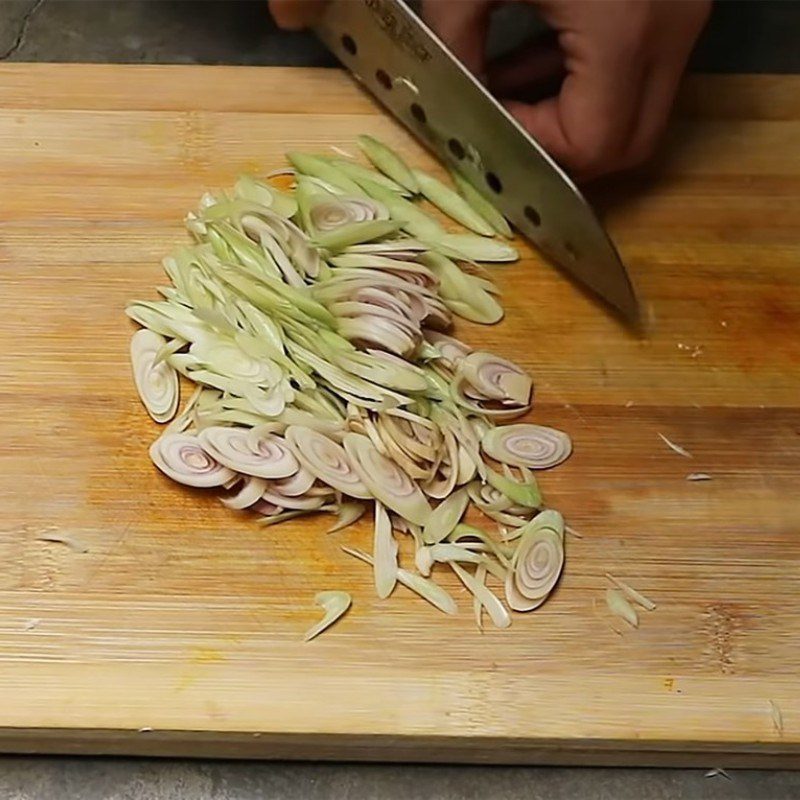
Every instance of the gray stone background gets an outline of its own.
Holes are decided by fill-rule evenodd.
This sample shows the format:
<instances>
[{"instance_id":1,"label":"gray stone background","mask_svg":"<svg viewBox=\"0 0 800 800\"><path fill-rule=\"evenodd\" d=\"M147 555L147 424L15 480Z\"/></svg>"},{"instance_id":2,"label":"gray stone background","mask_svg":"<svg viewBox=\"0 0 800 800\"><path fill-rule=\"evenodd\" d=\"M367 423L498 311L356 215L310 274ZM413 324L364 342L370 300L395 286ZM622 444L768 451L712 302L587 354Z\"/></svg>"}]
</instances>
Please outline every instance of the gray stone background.
<instances>
[{"instance_id":1,"label":"gray stone background","mask_svg":"<svg viewBox=\"0 0 800 800\"><path fill-rule=\"evenodd\" d=\"M314 800L408 800L413 797L434 800L590 800L743 800L799 800L800 772L735 771L707 776L707 770L541 768L180 761L176 760L0 757L0 800ZM309 35L277 32L261 0L0 0L0 60L32 61L133 62L324 66L334 63ZM694 56L692 69L719 72L800 72L800 2L719 0L710 24ZM529 27L505 16L494 33L497 49ZM709 761L708 769L726 766Z\"/></svg>"}]
</instances>

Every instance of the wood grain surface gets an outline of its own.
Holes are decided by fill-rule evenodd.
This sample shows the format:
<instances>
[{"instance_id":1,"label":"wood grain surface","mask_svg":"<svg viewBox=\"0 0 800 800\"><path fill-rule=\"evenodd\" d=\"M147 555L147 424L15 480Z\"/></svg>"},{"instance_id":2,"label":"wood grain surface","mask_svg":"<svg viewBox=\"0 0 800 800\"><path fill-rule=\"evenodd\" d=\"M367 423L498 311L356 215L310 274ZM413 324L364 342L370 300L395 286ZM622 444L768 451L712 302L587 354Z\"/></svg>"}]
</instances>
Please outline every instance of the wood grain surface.
<instances>
[{"instance_id":1,"label":"wood grain surface","mask_svg":"<svg viewBox=\"0 0 800 800\"><path fill-rule=\"evenodd\" d=\"M463 338L509 356L531 370L537 386L533 420L563 427L574 436L575 456L541 479L544 493L584 538L569 541L565 576L548 604L502 631L475 630L469 597L445 575L462 612L448 619L400 587L388 601L376 600L367 568L340 552L338 545L367 543L365 529L325 536L326 520L314 519L263 530L206 494L173 485L150 465L145 451L157 432L134 395L127 355L131 325L121 311L129 297L153 297L161 257L184 240L181 219L204 190L228 186L242 170L262 172L279 165L286 148L351 147L356 133L371 132L402 148L416 165L431 166L430 158L340 72L284 69L0 65L0 745L1 749L258 756L618 763L799 764L800 738L800 79L788 77L693 78L663 153L648 172L596 186L591 194L621 250L654 321L647 336L633 336L529 251L522 263L497 269L508 319L492 329L460 325ZM605 571L626 579L659 603L636 630L613 631L604 606ZM300 635L318 616L314 593L338 587L351 590L355 607L334 629L306 645ZM671 452L658 433L689 450L692 459ZM691 472L707 472L712 481L687 482Z\"/></svg>"}]
</instances>

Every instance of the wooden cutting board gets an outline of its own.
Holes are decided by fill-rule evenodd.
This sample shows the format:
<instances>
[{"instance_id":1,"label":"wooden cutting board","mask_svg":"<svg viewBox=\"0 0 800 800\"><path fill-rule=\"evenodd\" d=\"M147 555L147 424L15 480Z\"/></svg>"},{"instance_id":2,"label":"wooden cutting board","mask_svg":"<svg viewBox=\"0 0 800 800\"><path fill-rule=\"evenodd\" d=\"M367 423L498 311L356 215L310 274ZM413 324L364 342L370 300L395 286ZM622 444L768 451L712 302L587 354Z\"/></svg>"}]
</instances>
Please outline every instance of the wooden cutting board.
<instances>
[{"instance_id":1,"label":"wooden cutting board","mask_svg":"<svg viewBox=\"0 0 800 800\"><path fill-rule=\"evenodd\" d=\"M131 325L121 311L129 297L153 297L161 257L184 240L181 219L205 190L229 186L240 172L272 170L286 149L351 148L356 133L371 132L398 146L418 165L431 166L430 158L340 72L319 70L6 64L0 67L0 744L3 750L330 758L595 763L798 764L800 733L800 78L696 78L688 85L665 151L650 172L595 188L597 202L655 319L650 335L637 339L535 256L496 271L508 318L495 328L459 327L465 339L511 357L530 369L536 380L535 420L567 429L576 442L573 459L540 480L547 498L584 538L569 539L566 574L550 602L504 631L476 631L467 595L445 575L462 611L448 619L400 587L387 602L375 599L369 570L340 551L339 544L366 544L368 530L325 535L328 520L314 519L267 530L221 507L212 496L173 485L152 468L145 453L156 432L133 392L127 355ZM610 621L604 601L606 571L628 580L659 603L635 631ZM300 635L318 616L313 594L334 587L351 589L355 607L334 629L308 645ZM689 451L690 459L668 449L659 433ZM700 471L711 481L686 480Z\"/></svg>"}]
</instances>

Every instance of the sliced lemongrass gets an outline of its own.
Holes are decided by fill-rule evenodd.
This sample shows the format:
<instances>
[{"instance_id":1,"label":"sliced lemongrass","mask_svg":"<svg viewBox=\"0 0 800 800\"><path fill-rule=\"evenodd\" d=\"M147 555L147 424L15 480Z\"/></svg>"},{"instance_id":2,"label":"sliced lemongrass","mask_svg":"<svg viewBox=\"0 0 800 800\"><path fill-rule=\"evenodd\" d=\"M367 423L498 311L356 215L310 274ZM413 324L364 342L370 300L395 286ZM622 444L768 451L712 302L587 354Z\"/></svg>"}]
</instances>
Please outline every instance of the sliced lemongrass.
<instances>
[{"instance_id":1,"label":"sliced lemongrass","mask_svg":"<svg viewBox=\"0 0 800 800\"><path fill-rule=\"evenodd\" d=\"M465 233L446 233L432 237L423 235L419 236L431 249L449 257L461 260L491 262L513 262L519 258L519 253L515 248L505 242Z\"/></svg>"},{"instance_id":2,"label":"sliced lemongrass","mask_svg":"<svg viewBox=\"0 0 800 800\"><path fill-rule=\"evenodd\" d=\"M463 358L458 367L457 377L462 376L474 390L489 399L500 401L509 401L522 406L530 404L532 389L532 382L529 376L517 365L507 359L482 351L474 351Z\"/></svg>"},{"instance_id":3,"label":"sliced lemongrass","mask_svg":"<svg viewBox=\"0 0 800 800\"><path fill-rule=\"evenodd\" d=\"M291 195L246 175L241 175L235 185L234 192L237 197L267 206L277 214L288 219L294 216L297 211L297 202Z\"/></svg>"},{"instance_id":4,"label":"sliced lemongrass","mask_svg":"<svg viewBox=\"0 0 800 800\"><path fill-rule=\"evenodd\" d=\"M304 641L308 642L327 629L346 613L351 606L352 600L350 595L343 591L323 591L315 595L315 602L323 608L325 612L323 619L311 627L304 635Z\"/></svg>"},{"instance_id":5,"label":"sliced lemongrass","mask_svg":"<svg viewBox=\"0 0 800 800\"><path fill-rule=\"evenodd\" d=\"M453 560L449 565L465 586L481 604L485 608L495 627L502 629L509 627L511 623L511 616L503 604L488 588L483 581L479 580Z\"/></svg>"},{"instance_id":6,"label":"sliced lemongrass","mask_svg":"<svg viewBox=\"0 0 800 800\"><path fill-rule=\"evenodd\" d=\"M615 577L609 573L605 573L605 577L613 583L619 589L632 601L649 611L655 610L658 606L654 602L642 594L625 582Z\"/></svg>"},{"instance_id":7,"label":"sliced lemongrass","mask_svg":"<svg viewBox=\"0 0 800 800\"><path fill-rule=\"evenodd\" d=\"M166 346L166 341L162 336L147 329L141 329L131 337L130 350L134 380L138 394L147 412L156 422L165 423L173 418L177 410L179 399L179 385L177 372L167 362L155 363L157 354Z\"/></svg>"},{"instance_id":8,"label":"sliced lemongrass","mask_svg":"<svg viewBox=\"0 0 800 800\"><path fill-rule=\"evenodd\" d=\"M243 481L241 487L235 496L221 498L222 504L231 509L239 510L248 508L256 503L262 496L267 489L267 481L261 478L246 476Z\"/></svg>"},{"instance_id":9,"label":"sliced lemongrass","mask_svg":"<svg viewBox=\"0 0 800 800\"><path fill-rule=\"evenodd\" d=\"M358 144L364 154L377 169L392 180L414 194L419 193L419 186L414 174L402 158L397 152L374 137L367 135L362 135L357 138Z\"/></svg>"},{"instance_id":10,"label":"sliced lemongrass","mask_svg":"<svg viewBox=\"0 0 800 800\"><path fill-rule=\"evenodd\" d=\"M341 189L353 196L359 196L363 193L359 185L322 158L312 155L292 152L287 154L287 158L298 172L316 177Z\"/></svg>"},{"instance_id":11,"label":"sliced lemongrass","mask_svg":"<svg viewBox=\"0 0 800 800\"><path fill-rule=\"evenodd\" d=\"M692 454L687 450L681 446L676 444L659 432L658 435L665 444L674 452L678 454L687 458L693 458Z\"/></svg>"},{"instance_id":12,"label":"sliced lemongrass","mask_svg":"<svg viewBox=\"0 0 800 800\"><path fill-rule=\"evenodd\" d=\"M488 429L481 439L481 448L491 458L503 463L535 469L547 469L562 463L569 457L572 451L571 437L561 431L545 426L530 424L512 424Z\"/></svg>"},{"instance_id":13,"label":"sliced lemongrass","mask_svg":"<svg viewBox=\"0 0 800 800\"><path fill-rule=\"evenodd\" d=\"M337 515L337 522L325 532L332 533L337 532L346 528L358 521L366 512L366 505L362 503L352 502L343 502L338 504Z\"/></svg>"},{"instance_id":14,"label":"sliced lemongrass","mask_svg":"<svg viewBox=\"0 0 800 800\"><path fill-rule=\"evenodd\" d=\"M469 503L469 496L466 489L462 488L452 493L437 506L425 521L422 534L425 541L430 544L441 542L449 536L458 524L464 514Z\"/></svg>"},{"instance_id":15,"label":"sliced lemongrass","mask_svg":"<svg viewBox=\"0 0 800 800\"><path fill-rule=\"evenodd\" d=\"M318 233L332 231L351 224L377 220L388 220L389 216L388 210L381 202L368 198L339 197L314 203L310 209L309 214L310 227Z\"/></svg>"},{"instance_id":16,"label":"sliced lemongrass","mask_svg":"<svg viewBox=\"0 0 800 800\"><path fill-rule=\"evenodd\" d=\"M272 488L281 495L287 497L301 497L315 490L316 476L301 466L294 474L282 479L276 480L272 482Z\"/></svg>"},{"instance_id":17,"label":"sliced lemongrass","mask_svg":"<svg viewBox=\"0 0 800 800\"><path fill-rule=\"evenodd\" d=\"M606 603L609 610L613 615L618 617L629 623L633 628L638 628L639 622L638 614L633 606L628 600L620 589L612 588L606 589Z\"/></svg>"},{"instance_id":18,"label":"sliced lemongrass","mask_svg":"<svg viewBox=\"0 0 800 800\"><path fill-rule=\"evenodd\" d=\"M507 477L489 469L487 473L487 481L494 488L501 492L516 503L527 508L537 508L541 505L542 499L538 486L535 482L520 482Z\"/></svg>"},{"instance_id":19,"label":"sliced lemongrass","mask_svg":"<svg viewBox=\"0 0 800 800\"><path fill-rule=\"evenodd\" d=\"M452 189L433 176L419 169L414 169L413 175L423 195L442 212L465 227L483 236L494 236L494 230L490 224L467 203L465 199Z\"/></svg>"},{"instance_id":20,"label":"sliced lemongrass","mask_svg":"<svg viewBox=\"0 0 800 800\"><path fill-rule=\"evenodd\" d=\"M323 508L333 496L312 496L310 493L304 496L296 497L291 497L280 494L279 492L269 489L262 494L262 499L283 509L302 511L316 511Z\"/></svg>"},{"instance_id":21,"label":"sliced lemongrass","mask_svg":"<svg viewBox=\"0 0 800 800\"><path fill-rule=\"evenodd\" d=\"M356 162L343 159L338 159L334 158L329 160L338 170L361 186L363 181L374 183L379 185L386 189L397 193L406 195L410 193L407 189L381 172L376 171L363 166Z\"/></svg>"},{"instance_id":22,"label":"sliced lemongrass","mask_svg":"<svg viewBox=\"0 0 800 800\"><path fill-rule=\"evenodd\" d=\"M325 506L321 506L317 508L309 509L282 510L277 513L271 513L263 516L256 520L256 524L263 527L267 527L290 520L314 514L325 510ZM274 507L274 504L264 500L262 502L267 506ZM252 510L257 510L255 505Z\"/></svg>"},{"instance_id":23,"label":"sliced lemongrass","mask_svg":"<svg viewBox=\"0 0 800 800\"><path fill-rule=\"evenodd\" d=\"M513 232L504 216L466 179L455 171L451 171L451 176L459 192L474 210L478 214L498 233L506 238L513 238Z\"/></svg>"},{"instance_id":24,"label":"sliced lemongrass","mask_svg":"<svg viewBox=\"0 0 800 800\"><path fill-rule=\"evenodd\" d=\"M454 543L467 544L464 539L476 539L492 552L504 568L510 566L511 558L513 555L513 551L497 542L487 533L481 529L464 523L459 523L447 539Z\"/></svg>"},{"instance_id":25,"label":"sliced lemongrass","mask_svg":"<svg viewBox=\"0 0 800 800\"><path fill-rule=\"evenodd\" d=\"M362 186L369 196L383 203L389 211L391 219L401 223L402 229L425 244L425 240L436 240L445 235L445 231L439 223L413 203L397 194L377 184L362 180Z\"/></svg>"},{"instance_id":26,"label":"sliced lemongrass","mask_svg":"<svg viewBox=\"0 0 800 800\"><path fill-rule=\"evenodd\" d=\"M380 502L376 500L375 505L374 538L373 543L373 569L376 592L379 598L384 599L390 595L396 584L398 565L397 560L398 546L392 534L392 527L388 514Z\"/></svg>"},{"instance_id":27,"label":"sliced lemongrass","mask_svg":"<svg viewBox=\"0 0 800 800\"><path fill-rule=\"evenodd\" d=\"M401 567L397 571L397 580L405 586L446 614L455 615L458 610L454 600L444 588L431 579L408 571ZM350 555L371 565L373 561L372 557L362 551L342 545L342 550Z\"/></svg>"},{"instance_id":28,"label":"sliced lemongrass","mask_svg":"<svg viewBox=\"0 0 800 800\"><path fill-rule=\"evenodd\" d=\"M477 628L481 631L483 630L482 618L484 606L477 593L473 593L473 612ZM479 565L476 569L475 575L474 577L477 582L485 586L485 582L487 571L485 565Z\"/></svg>"},{"instance_id":29,"label":"sliced lemongrass","mask_svg":"<svg viewBox=\"0 0 800 800\"><path fill-rule=\"evenodd\" d=\"M285 431L285 440L302 466L323 482L350 496L363 499L372 499L373 495L367 484L360 478L351 458L342 446L322 433L307 427L292 425Z\"/></svg>"},{"instance_id":30,"label":"sliced lemongrass","mask_svg":"<svg viewBox=\"0 0 800 800\"><path fill-rule=\"evenodd\" d=\"M706 481L712 480L712 475L705 473L691 473L686 476L686 480L691 482Z\"/></svg>"},{"instance_id":31,"label":"sliced lemongrass","mask_svg":"<svg viewBox=\"0 0 800 800\"><path fill-rule=\"evenodd\" d=\"M218 462L204 450L197 437L181 433L166 433L152 444L149 452L151 460L163 473L177 482L189 486L205 488L221 486L235 476L235 472Z\"/></svg>"},{"instance_id":32,"label":"sliced lemongrass","mask_svg":"<svg viewBox=\"0 0 800 800\"><path fill-rule=\"evenodd\" d=\"M350 457L357 473L376 499L412 523L423 525L431 513L429 504L419 487L392 461L381 454L367 437L349 432L344 438L343 442L345 450Z\"/></svg>"},{"instance_id":33,"label":"sliced lemongrass","mask_svg":"<svg viewBox=\"0 0 800 800\"><path fill-rule=\"evenodd\" d=\"M538 527L534 519L524 532L515 551L505 584L506 598L511 608L517 611L530 611L540 606L547 598L555 586L562 572L564 561L564 551L562 537L555 531L547 527Z\"/></svg>"},{"instance_id":34,"label":"sliced lemongrass","mask_svg":"<svg viewBox=\"0 0 800 800\"><path fill-rule=\"evenodd\" d=\"M200 432L199 441L205 451L215 459L232 470L245 474L268 479L280 479L293 475L299 470L299 463L282 438L266 432L254 440L246 429L220 426L210 426Z\"/></svg>"}]
</instances>

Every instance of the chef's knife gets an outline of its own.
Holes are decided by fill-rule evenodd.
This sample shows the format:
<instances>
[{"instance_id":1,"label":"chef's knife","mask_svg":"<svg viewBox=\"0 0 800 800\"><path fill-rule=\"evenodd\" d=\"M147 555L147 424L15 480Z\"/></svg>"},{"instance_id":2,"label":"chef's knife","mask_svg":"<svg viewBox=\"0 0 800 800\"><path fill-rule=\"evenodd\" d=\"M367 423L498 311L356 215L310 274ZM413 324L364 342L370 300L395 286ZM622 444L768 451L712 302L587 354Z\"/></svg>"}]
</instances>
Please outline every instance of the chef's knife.
<instances>
[{"instance_id":1,"label":"chef's knife","mask_svg":"<svg viewBox=\"0 0 800 800\"><path fill-rule=\"evenodd\" d=\"M363 85L439 157L459 171L553 262L616 308L630 322L639 320L639 305L628 274L610 238L579 190L542 148L484 88L402 0L330 0L315 32Z\"/></svg>"}]
</instances>

